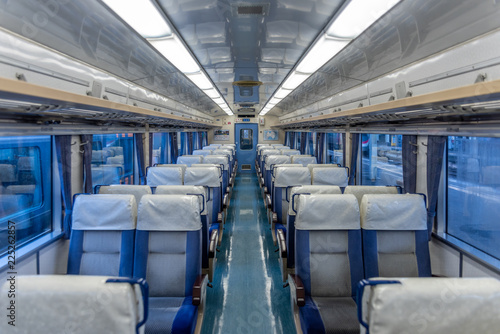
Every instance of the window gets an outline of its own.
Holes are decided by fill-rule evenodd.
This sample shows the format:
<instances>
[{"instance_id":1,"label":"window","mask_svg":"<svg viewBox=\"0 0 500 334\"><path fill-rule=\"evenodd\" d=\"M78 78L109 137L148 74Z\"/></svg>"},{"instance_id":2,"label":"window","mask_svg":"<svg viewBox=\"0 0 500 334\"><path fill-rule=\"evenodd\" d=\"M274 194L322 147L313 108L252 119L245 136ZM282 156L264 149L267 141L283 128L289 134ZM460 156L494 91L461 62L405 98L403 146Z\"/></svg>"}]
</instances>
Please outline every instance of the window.
<instances>
[{"instance_id":1,"label":"window","mask_svg":"<svg viewBox=\"0 0 500 334\"><path fill-rule=\"evenodd\" d=\"M500 260L500 223L498 218L500 215L500 138L459 137L451 136L448 140L447 158L448 162L447 171L447 233L452 236Z\"/></svg>"},{"instance_id":2,"label":"window","mask_svg":"<svg viewBox=\"0 0 500 334\"><path fill-rule=\"evenodd\" d=\"M361 134L361 162L362 166L361 171L362 175L361 180L361 185L403 185L402 152L402 135L372 134Z\"/></svg>"},{"instance_id":3,"label":"window","mask_svg":"<svg viewBox=\"0 0 500 334\"><path fill-rule=\"evenodd\" d=\"M8 247L9 226L15 226L16 248L32 239L52 230L52 171L51 138L46 136L38 137L0 137L0 255L4 254Z\"/></svg>"},{"instance_id":4,"label":"window","mask_svg":"<svg viewBox=\"0 0 500 334\"><path fill-rule=\"evenodd\" d=\"M240 149L243 150L252 150L253 148L253 130L251 129L240 129Z\"/></svg>"},{"instance_id":5,"label":"window","mask_svg":"<svg viewBox=\"0 0 500 334\"><path fill-rule=\"evenodd\" d=\"M134 146L134 141L133 134L119 134L97 135L93 135L92 168L92 176L93 186L111 184L133 184Z\"/></svg>"},{"instance_id":6,"label":"window","mask_svg":"<svg viewBox=\"0 0 500 334\"><path fill-rule=\"evenodd\" d=\"M169 164L170 152L170 137L169 133L153 133L153 157L152 161L153 165L160 164Z\"/></svg>"},{"instance_id":7,"label":"window","mask_svg":"<svg viewBox=\"0 0 500 334\"><path fill-rule=\"evenodd\" d=\"M326 133L327 139L327 154L326 163L331 163L343 165L343 145L342 134L338 133Z\"/></svg>"}]
</instances>

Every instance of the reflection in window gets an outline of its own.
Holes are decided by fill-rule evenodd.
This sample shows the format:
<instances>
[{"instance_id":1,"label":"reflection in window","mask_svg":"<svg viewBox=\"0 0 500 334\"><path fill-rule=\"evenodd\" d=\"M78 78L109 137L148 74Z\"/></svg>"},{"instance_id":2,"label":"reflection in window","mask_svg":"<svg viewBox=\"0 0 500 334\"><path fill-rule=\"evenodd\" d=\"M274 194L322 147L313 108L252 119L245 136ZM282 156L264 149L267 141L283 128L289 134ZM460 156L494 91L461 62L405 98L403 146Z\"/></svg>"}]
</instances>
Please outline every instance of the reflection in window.
<instances>
[{"instance_id":1,"label":"reflection in window","mask_svg":"<svg viewBox=\"0 0 500 334\"><path fill-rule=\"evenodd\" d=\"M106 135L93 135L92 168L92 176L93 186L97 185L116 184L133 184L133 165L134 141L133 134L108 134Z\"/></svg>"},{"instance_id":2,"label":"reflection in window","mask_svg":"<svg viewBox=\"0 0 500 334\"><path fill-rule=\"evenodd\" d=\"M168 133L154 133L153 136L152 165L161 164L170 164L170 144L169 146L170 134Z\"/></svg>"},{"instance_id":3,"label":"reflection in window","mask_svg":"<svg viewBox=\"0 0 500 334\"><path fill-rule=\"evenodd\" d=\"M240 149L243 150L252 150L253 148L253 130L251 129L240 129Z\"/></svg>"},{"instance_id":4,"label":"reflection in window","mask_svg":"<svg viewBox=\"0 0 500 334\"><path fill-rule=\"evenodd\" d=\"M52 210L51 147L51 138L47 136L41 137L0 137L0 255L6 251L8 246L9 225L13 230L15 226L16 246L46 232L51 231Z\"/></svg>"},{"instance_id":5,"label":"reflection in window","mask_svg":"<svg viewBox=\"0 0 500 334\"><path fill-rule=\"evenodd\" d=\"M447 198L447 233L495 257L500 259L500 225L499 221L500 213L500 138L460 137L450 136L448 142L447 159L448 157Z\"/></svg>"},{"instance_id":6,"label":"reflection in window","mask_svg":"<svg viewBox=\"0 0 500 334\"><path fill-rule=\"evenodd\" d=\"M361 182L362 185L403 185L402 148L402 135L370 134L361 134L361 159L362 167L361 171L362 175Z\"/></svg>"},{"instance_id":7,"label":"reflection in window","mask_svg":"<svg viewBox=\"0 0 500 334\"><path fill-rule=\"evenodd\" d=\"M342 134L338 133L327 133L327 157L326 162L331 163L343 165L343 145Z\"/></svg>"}]
</instances>

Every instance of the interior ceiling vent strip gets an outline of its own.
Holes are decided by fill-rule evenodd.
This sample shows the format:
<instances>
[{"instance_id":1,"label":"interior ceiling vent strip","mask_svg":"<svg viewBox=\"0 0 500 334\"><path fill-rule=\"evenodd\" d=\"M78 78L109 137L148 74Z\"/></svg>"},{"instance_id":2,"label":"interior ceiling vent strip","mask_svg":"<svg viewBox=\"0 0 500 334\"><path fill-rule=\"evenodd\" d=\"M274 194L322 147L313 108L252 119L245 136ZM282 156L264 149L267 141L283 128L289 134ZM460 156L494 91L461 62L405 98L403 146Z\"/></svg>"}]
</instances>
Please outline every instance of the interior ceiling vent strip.
<instances>
[{"instance_id":1,"label":"interior ceiling vent strip","mask_svg":"<svg viewBox=\"0 0 500 334\"><path fill-rule=\"evenodd\" d=\"M262 5L256 6L248 6L242 5L244 6L239 5L237 9L238 15L264 15L264 8Z\"/></svg>"}]
</instances>

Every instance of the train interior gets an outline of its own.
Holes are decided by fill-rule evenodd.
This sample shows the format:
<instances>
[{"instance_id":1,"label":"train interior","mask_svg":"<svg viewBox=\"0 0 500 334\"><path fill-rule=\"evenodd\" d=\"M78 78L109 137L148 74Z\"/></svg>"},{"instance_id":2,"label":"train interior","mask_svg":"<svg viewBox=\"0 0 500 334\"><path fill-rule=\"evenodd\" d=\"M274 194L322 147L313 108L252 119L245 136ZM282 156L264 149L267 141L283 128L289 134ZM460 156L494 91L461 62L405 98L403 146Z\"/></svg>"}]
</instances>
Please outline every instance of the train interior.
<instances>
[{"instance_id":1,"label":"train interior","mask_svg":"<svg viewBox=\"0 0 500 334\"><path fill-rule=\"evenodd\" d=\"M500 2L496 0L77 0L1 0L0 9L0 333L270 333L497 333L500 326L500 51Z\"/></svg>"}]
</instances>

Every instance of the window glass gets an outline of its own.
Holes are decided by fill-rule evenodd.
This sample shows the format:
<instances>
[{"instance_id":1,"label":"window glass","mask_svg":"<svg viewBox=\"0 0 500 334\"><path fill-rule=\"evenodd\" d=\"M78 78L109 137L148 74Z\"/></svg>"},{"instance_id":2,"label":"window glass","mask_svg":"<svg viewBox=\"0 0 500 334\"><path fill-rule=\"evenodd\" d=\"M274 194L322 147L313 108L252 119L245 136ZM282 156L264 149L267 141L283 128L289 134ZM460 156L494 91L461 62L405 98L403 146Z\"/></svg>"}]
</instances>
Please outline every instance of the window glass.
<instances>
[{"instance_id":1,"label":"window glass","mask_svg":"<svg viewBox=\"0 0 500 334\"><path fill-rule=\"evenodd\" d=\"M9 231L15 230L15 243L17 247L39 235L52 231L52 187L51 138L47 136L41 137L0 137L0 255L4 254L8 247L9 243Z\"/></svg>"},{"instance_id":2,"label":"window glass","mask_svg":"<svg viewBox=\"0 0 500 334\"><path fill-rule=\"evenodd\" d=\"M120 184L133 184L134 164L134 142L133 133L128 134L117 134L93 135L92 170L92 177L93 185Z\"/></svg>"},{"instance_id":3,"label":"window glass","mask_svg":"<svg viewBox=\"0 0 500 334\"><path fill-rule=\"evenodd\" d=\"M361 134L361 162L362 166L361 171L362 175L361 180L361 185L403 185L402 152L402 135L374 134Z\"/></svg>"},{"instance_id":4,"label":"window glass","mask_svg":"<svg viewBox=\"0 0 500 334\"><path fill-rule=\"evenodd\" d=\"M240 149L243 150L252 150L253 148L253 130L251 129L240 129Z\"/></svg>"},{"instance_id":5,"label":"window glass","mask_svg":"<svg viewBox=\"0 0 500 334\"><path fill-rule=\"evenodd\" d=\"M158 164L168 164L170 155L169 152L169 133L153 133L153 157L152 161L153 165Z\"/></svg>"},{"instance_id":6,"label":"window glass","mask_svg":"<svg viewBox=\"0 0 500 334\"><path fill-rule=\"evenodd\" d=\"M500 138L459 137L449 136L447 155L448 160L447 177L447 233L500 260Z\"/></svg>"},{"instance_id":7,"label":"window glass","mask_svg":"<svg viewBox=\"0 0 500 334\"><path fill-rule=\"evenodd\" d=\"M327 156L326 163L333 163L343 165L343 145L342 134L338 133L327 133Z\"/></svg>"}]
</instances>

